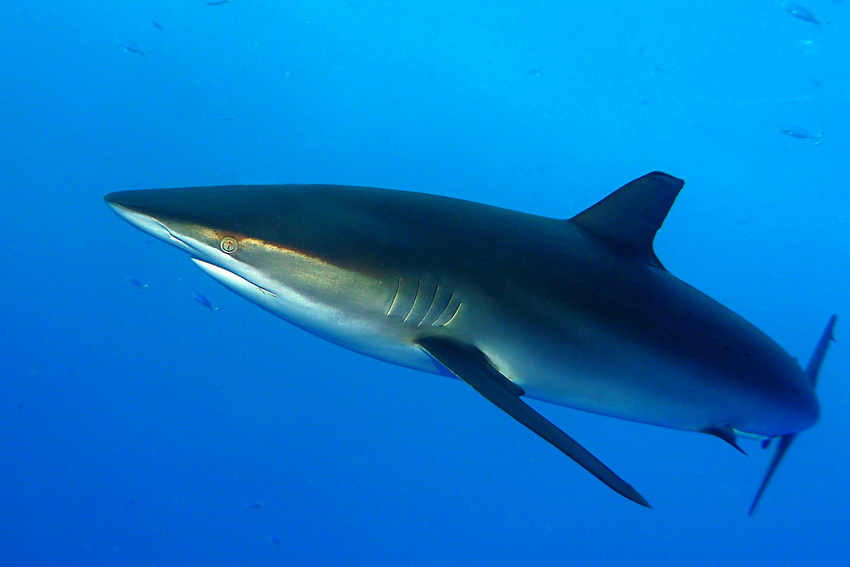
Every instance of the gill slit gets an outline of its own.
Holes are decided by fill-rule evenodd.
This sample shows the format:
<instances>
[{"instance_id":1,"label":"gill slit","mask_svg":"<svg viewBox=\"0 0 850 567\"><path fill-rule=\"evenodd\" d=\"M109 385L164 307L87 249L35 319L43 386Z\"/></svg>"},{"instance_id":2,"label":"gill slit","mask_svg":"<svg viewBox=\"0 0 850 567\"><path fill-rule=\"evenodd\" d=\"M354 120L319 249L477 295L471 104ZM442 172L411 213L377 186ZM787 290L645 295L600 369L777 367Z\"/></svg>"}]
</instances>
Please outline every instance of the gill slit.
<instances>
[{"instance_id":1,"label":"gill slit","mask_svg":"<svg viewBox=\"0 0 850 567\"><path fill-rule=\"evenodd\" d=\"M431 322L430 326L442 327L446 323L440 323L440 320L445 316L446 312L450 307L455 296L455 293L452 291L450 296L448 300L438 316Z\"/></svg>"},{"instance_id":2,"label":"gill slit","mask_svg":"<svg viewBox=\"0 0 850 567\"><path fill-rule=\"evenodd\" d=\"M459 313L460 309L463 304L462 302L459 302L454 312L447 322L442 325L444 327L449 325L457 315Z\"/></svg>"},{"instance_id":3,"label":"gill slit","mask_svg":"<svg viewBox=\"0 0 850 567\"><path fill-rule=\"evenodd\" d=\"M428 307L425 312L416 325L418 327L424 322L434 305L439 292L440 286L441 285L437 284L434 294L430 303Z\"/></svg>"},{"instance_id":4,"label":"gill slit","mask_svg":"<svg viewBox=\"0 0 850 567\"><path fill-rule=\"evenodd\" d=\"M400 294L402 286L402 279L399 277L398 279L397 290L394 296L387 312L387 316L391 316L390 315Z\"/></svg>"},{"instance_id":5,"label":"gill slit","mask_svg":"<svg viewBox=\"0 0 850 567\"><path fill-rule=\"evenodd\" d=\"M406 315L403 320L406 323L413 310L420 295L422 280L418 280L417 290L416 294Z\"/></svg>"}]
</instances>

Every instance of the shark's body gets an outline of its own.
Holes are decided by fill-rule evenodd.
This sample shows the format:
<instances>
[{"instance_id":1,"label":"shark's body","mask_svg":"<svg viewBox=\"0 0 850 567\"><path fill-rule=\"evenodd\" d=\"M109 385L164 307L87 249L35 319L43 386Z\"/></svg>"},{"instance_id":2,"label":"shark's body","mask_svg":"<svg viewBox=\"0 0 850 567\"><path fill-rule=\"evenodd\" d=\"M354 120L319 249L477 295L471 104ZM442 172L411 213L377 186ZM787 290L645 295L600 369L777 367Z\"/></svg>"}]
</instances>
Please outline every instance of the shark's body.
<instances>
[{"instance_id":1,"label":"shark's body","mask_svg":"<svg viewBox=\"0 0 850 567\"><path fill-rule=\"evenodd\" d=\"M316 185L217 187L118 192L106 197L119 214L138 227L189 252L201 268L233 290L275 314L330 341L377 358L424 371L457 376L625 496L646 505L637 492L520 399L523 395L595 413L682 430L712 433L734 444L736 431L764 438L793 435L811 426L819 418L813 380L782 348L745 320L667 272L652 251L652 241L683 183L662 173L653 173L632 182L570 221L551 219L444 197L380 189Z\"/></svg>"}]
</instances>

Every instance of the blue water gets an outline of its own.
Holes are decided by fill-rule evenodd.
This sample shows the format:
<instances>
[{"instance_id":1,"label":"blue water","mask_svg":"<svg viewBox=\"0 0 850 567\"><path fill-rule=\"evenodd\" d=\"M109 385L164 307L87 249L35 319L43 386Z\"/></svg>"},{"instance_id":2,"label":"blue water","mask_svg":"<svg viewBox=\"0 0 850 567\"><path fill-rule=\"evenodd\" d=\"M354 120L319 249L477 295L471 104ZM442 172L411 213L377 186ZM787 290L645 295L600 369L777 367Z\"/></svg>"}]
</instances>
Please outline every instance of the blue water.
<instances>
[{"instance_id":1,"label":"blue water","mask_svg":"<svg viewBox=\"0 0 850 567\"><path fill-rule=\"evenodd\" d=\"M0 564L113 566L346 565L839 565L850 560L848 327L850 259L850 72L850 5L824 0L807 0L805 7L830 24L819 27L792 17L778 2L645 2L321 1L234 0L220 7L193 1L107 2L0 2L0 447ZM629 180L652 170L664 170L688 182L655 241L658 255L670 271L748 318L801 360L807 359L830 313L839 313L838 337L819 378L822 420L797 440L753 519L745 515L771 454L748 441L746 458L715 438L618 421L537 402L535 406L640 490L655 506L649 511L620 497L459 382L397 367L347 351L302 332L235 296L198 271L184 254L131 228L102 204L103 194L121 189L243 183L340 183L432 192L555 217L570 217ZM785 128L823 134L820 144L782 134ZM193 300L195 292L220 309L212 313ZM124 51L130 41L147 55Z\"/></svg>"}]
</instances>

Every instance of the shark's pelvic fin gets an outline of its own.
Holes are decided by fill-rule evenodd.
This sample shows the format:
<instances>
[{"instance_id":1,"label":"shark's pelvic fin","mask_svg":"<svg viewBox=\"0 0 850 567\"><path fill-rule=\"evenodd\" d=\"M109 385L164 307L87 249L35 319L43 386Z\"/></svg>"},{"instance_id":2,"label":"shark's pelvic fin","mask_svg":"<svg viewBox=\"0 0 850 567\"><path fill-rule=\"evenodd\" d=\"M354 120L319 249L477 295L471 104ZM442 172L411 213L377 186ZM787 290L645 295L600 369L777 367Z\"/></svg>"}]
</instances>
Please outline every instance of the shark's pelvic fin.
<instances>
[{"instance_id":1,"label":"shark's pelvic fin","mask_svg":"<svg viewBox=\"0 0 850 567\"><path fill-rule=\"evenodd\" d=\"M816 385L818 374L830 342L834 340L833 332L837 319L836 315L832 315L818 343L807 367L805 372L813 387ZM782 459L798 434L794 433L781 436L775 452L764 478L749 510L748 515L752 516L768 484Z\"/></svg>"},{"instance_id":2,"label":"shark's pelvic fin","mask_svg":"<svg viewBox=\"0 0 850 567\"><path fill-rule=\"evenodd\" d=\"M683 181L661 172L653 172L636 179L625 185L570 220L588 232L601 239L622 253L630 255L657 267L664 268L654 253L652 244L656 233L661 226L684 183Z\"/></svg>"},{"instance_id":3,"label":"shark's pelvic fin","mask_svg":"<svg viewBox=\"0 0 850 567\"><path fill-rule=\"evenodd\" d=\"M629 499L646 507L650 507L647 501L630 485L623 480L574 440L520 399L524 391L497 370L485 354L475 347L452 339L441 337L427 337L419 340L418 344L435 359L468 384L490 401L557 448L615 491Z\"/></svg>"},{"instance_id":4,"label":"shark's pelvic fin","mask_svg":"<svg viewBox=\"0 0 850 567\"><path fill-rule=\"evenodd\" d=\"M704 430L704 432L719 438L726 442L746 456L746 452L737 444L737 437L733 429L729 425L724 427L714 427Z\"/></svg>"}]
</instances>

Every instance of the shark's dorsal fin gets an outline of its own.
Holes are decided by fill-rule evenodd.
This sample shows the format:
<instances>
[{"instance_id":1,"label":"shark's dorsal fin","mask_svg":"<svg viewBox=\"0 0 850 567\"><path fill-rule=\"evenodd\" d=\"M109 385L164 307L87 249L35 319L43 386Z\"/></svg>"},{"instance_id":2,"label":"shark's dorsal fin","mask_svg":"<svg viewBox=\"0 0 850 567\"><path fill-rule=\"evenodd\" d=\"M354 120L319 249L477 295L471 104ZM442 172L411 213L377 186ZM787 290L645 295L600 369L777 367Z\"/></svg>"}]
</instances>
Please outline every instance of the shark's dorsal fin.
<instances>
[{"instance_id":1,"label":"shark's dorsal fin","mask_svg":"<svg viewBox=\"0 0 850 567\"><path fill-rule=\"evenodd\" d=\"M683 181L661 172L652 172L628 183L570 220L588 232L603 240L622 253L647 262L659 268L663 267L653 251L653 240L683 185Z\"/></svg>"}]
</instances>

